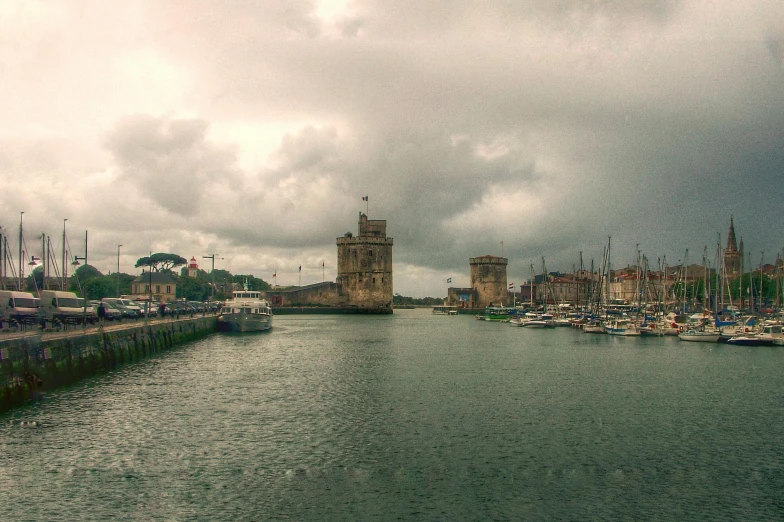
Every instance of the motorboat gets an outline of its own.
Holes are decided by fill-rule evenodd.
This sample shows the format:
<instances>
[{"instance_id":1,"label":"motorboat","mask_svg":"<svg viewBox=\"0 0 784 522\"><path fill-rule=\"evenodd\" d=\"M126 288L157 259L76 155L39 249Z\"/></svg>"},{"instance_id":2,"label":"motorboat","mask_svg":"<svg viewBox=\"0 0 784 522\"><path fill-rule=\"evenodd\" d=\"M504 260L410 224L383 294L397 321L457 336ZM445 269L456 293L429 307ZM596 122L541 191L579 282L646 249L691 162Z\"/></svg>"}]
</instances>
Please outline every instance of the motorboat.
<instances>
[{"instance_id":1,"label":"motorboat","mask_svg":"<svg viewBox=\"0 0 784 522\"><path fill-rule=\"evenodd\" d=\"M457 306L438 305L433 307L432 314L435 315L458 315Z\"/></svg>"},{"instance_id":2,"label":"motorboat","mask_svg":"<svg viewBox=\"0 0 784 522\"><path fill-rule=\"evenodd\" d=\"M234 290L232 299L226 301L220 311L217 321L218 331L241 332L248 332L269 330L272 326L273 313L269 303L261 295L261 291L244 290Z\"/></svg>"},{"instance_id":3,"label":"motorboat","mask_svg":"<svg viewBox=\"0 0 784 522\"><path fill-rule=\"evenodd\" d=\"M681 340L691 342L707 342L714 343L718 342L721 335L719 331L711 331L695 329L690 329L678 334L678 338Z\"/></svg>"},{"instance_id":4,"label":"motorboat","mask_svg":"<svg viewBox=\"0 0 784 522\"><path fill-rule=\"evenodd\" d=\"M526 314L527 317L524 319L520 325L521 327L534 328L554 328L555 326L554 315L547 313L541 314Z\"/></svg>"},{"instance_id":5,"label":"motorboat","mask_svg":"<svg viewBox=\"0 0 784 522\"><path fill-rule=\"evenodd\" d=\"M784 335L782 332L782 325L763 325L762 330L757 333L743 333L732 337L726 342L729 344L744 346L765 346L784 345Z\"/></svg>"},{"instance_id":6,"label":"motorboat","mask_svg":"<svg viewBox=\"0 0 784 522\"><path fill-rule=\"evenodd\" d=\"M610 335L625 336L639 336L640 332L636 325L629 319L625 318L618 318L616 319L612 319L604 325L605 332Z\"/></svg>"}]
</instances>

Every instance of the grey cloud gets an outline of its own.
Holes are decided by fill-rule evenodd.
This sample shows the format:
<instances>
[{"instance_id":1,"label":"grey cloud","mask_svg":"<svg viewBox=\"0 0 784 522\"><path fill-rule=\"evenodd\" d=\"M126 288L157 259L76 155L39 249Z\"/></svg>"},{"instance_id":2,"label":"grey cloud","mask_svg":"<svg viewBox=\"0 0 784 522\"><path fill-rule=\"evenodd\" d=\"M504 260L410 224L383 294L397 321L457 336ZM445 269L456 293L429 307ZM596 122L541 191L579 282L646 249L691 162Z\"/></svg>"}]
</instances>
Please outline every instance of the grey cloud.
<instances>
[{"instance_id":1,"label":"grey cloud","mask_svg":"<svg viewBox=\"0 0 784 522\"><path fill-rule=\"evenodd\" d=\"M182 216L195 216L201 209L201 204L208 195L211 182L231 183L237 179L235 151L218 148L206 140L207 122L199 119L178 119L156 118L145 115L124 117L106 137L106 144L121 169L122 179L136 186L141 192L167 210Z\"/></svg>"},{"instance_id":2,"label":"grey cloud","mask_svg":"<svg viewBox=\"0 0 784 522\"><path fill-rule=\"evenodd\" d=\"M632 259L636 243L652 258L667 254L671 260L715 242L716 233L725 233L730 213L749 248L772 252L780 248L781 215L768 210L780 207L784 166L784 100L781 34L782 3L764 1L752 7L727 3L615 0L493 3L485 5L470 1L393 3L378 1L347 4L347 11L322 20L317 2L145 3L139 5L140 26L112 45L112 51L138 46L133 34L143 35L142 65L175 66L181 90L160 107L131 107L123 113L172 111L199 114L193 119L147 116L127 117L110 129L104 142L112 157L97 163L149 198L164 218L156 237L162 242L176 236L244 255L257 249L275 249L281 257L334 248L333 238L355 228L357 211L366 210L360 196L369 195L370 217L387 219L389 234L395 237L395 261L423 272L467 272L467 257L500 251L500 240L510 261L510 274L528 275L528 264L545 256L550 269L570 269L581 251L598 260L610 234L620 261ZM242 150L208 140L210 122L239 128L286 127L267 164L241 169ZM32 173L68 162L57 156L49 166L22 158ZM404 276L396 273L396 292L413 293ZM103 64L122 63L123 54L96 57Z\"/></svg>"}]
</instances>

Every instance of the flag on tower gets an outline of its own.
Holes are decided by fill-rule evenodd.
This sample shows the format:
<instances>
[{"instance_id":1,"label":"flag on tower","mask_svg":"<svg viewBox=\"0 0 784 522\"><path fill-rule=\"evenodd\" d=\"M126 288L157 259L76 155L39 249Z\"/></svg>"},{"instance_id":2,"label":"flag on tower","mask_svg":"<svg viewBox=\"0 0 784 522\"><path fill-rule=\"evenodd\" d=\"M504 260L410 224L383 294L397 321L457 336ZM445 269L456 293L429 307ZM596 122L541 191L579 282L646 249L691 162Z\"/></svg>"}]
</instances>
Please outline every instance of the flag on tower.
<instances>
[{"instance_id":1,"label":"flag on tower","mask_svg":"<svg viewBox=\"0 0 784 522\"><path fill-rule=\"evenodd\" d=\"M299 269L300 273L301 272L301 268L302 268L300 264Z\"/></svg>"},{"instance_id":2,"label":"flag on tower","mask_svg":"<svg viewBox=\"0 0 784 522\"><path fill-rule=\"evenodd\" d=\"M509 284L508 282L508 290L514 290L514 286L515 286L514 282L510 282Z\"/></svg>"},{"instance_id":3,"label":"flag on tower","mask_svg":"<svg viewBox=\"0 0 784 522\"><path fill-rule=\"evenodd\" d=\"M362 201L369 201L369 196L365 195L367 196L362 197Z\"/></svg>"},{"instance_id":4,"label":"flag on tower","mask_svg":"<svg viewBox=\"0 0 784 522\"><path fill-rule=\"evenodd\" d=\"M325 261L322 261L322 268L326 267L325 266Z\"/></svg>"},{"instance_id":5,"label":"flag on tower","mask_svg":"<svg viewBox=\"0 0 784 522\"><path fill-rule=\"evenodd\" d=\"M452 282L452 278L448 278L447 281L448 284Z\"/></svg>"}]
</instances>

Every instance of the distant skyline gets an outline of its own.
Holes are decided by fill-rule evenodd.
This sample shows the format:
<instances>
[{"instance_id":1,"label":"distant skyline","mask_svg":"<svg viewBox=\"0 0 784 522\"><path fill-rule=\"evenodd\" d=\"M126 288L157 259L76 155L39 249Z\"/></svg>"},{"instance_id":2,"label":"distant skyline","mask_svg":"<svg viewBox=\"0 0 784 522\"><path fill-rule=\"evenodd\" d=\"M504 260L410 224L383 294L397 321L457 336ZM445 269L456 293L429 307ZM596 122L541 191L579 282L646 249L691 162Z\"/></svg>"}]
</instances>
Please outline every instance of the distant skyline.
<instances>
[{"instance_id":1,"label":"distant skyline","mask_svg":"<svg viewBox=\"0 0 784 522\"><path fill-rule=\"evenodd\" d=\"M9 0L0 5L0 224L13 244L23 210L27 251L40 257L40 233L50 234L57 253L65 218L71 250L82 256L85 229L89 231L89 262L104 273L117 270L117 245L121 244L120 271L133 274L135 261L151 252L172 252L210 269L209 255L216 254L215 267L293 286L311 284L336 277L336 238L357 230L359 211L387 221L387 234L394 239L394 293L416 297L444 297L447 287L469 285L469 258L488 254L508 257L508 281L520 284L545 260L548 270L568 272L580 262L599 264L609 235L615 267L635 261L637 245L653 264L665 255L669 264L701 262L704 248L713 261L718 243L725 248L731 215L752 265L774 262L784 243L784 2L620 1L526 1L502 4L453 1L130 2Z\"/></svg>"}]
</instances>

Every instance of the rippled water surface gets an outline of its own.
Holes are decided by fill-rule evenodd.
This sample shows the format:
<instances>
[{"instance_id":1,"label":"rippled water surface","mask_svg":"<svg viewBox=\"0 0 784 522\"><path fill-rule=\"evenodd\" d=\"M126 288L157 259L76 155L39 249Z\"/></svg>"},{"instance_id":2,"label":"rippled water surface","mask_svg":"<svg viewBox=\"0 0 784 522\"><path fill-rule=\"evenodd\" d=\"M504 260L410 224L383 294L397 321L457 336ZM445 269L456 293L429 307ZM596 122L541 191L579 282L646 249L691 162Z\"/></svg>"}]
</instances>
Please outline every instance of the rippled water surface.
<instances>
[{"instance_id":1,"label":"rippled water surface","mask_svg":"<svg viewBox=\"0 0 784 522\"><path fill-rule=\"evenodd\" d=\"M475 321L471 316L432 316L428 310L400 310L391 316L277 316L273 331L255 335L216 335L48 395L35 404L0 417L0 520L250 520L285 519L562 520L784 520L784 348L746 348L679 342L677 338L629 339L584 334L571 329L531 330Z\"/></svg>"}]
</instances>

